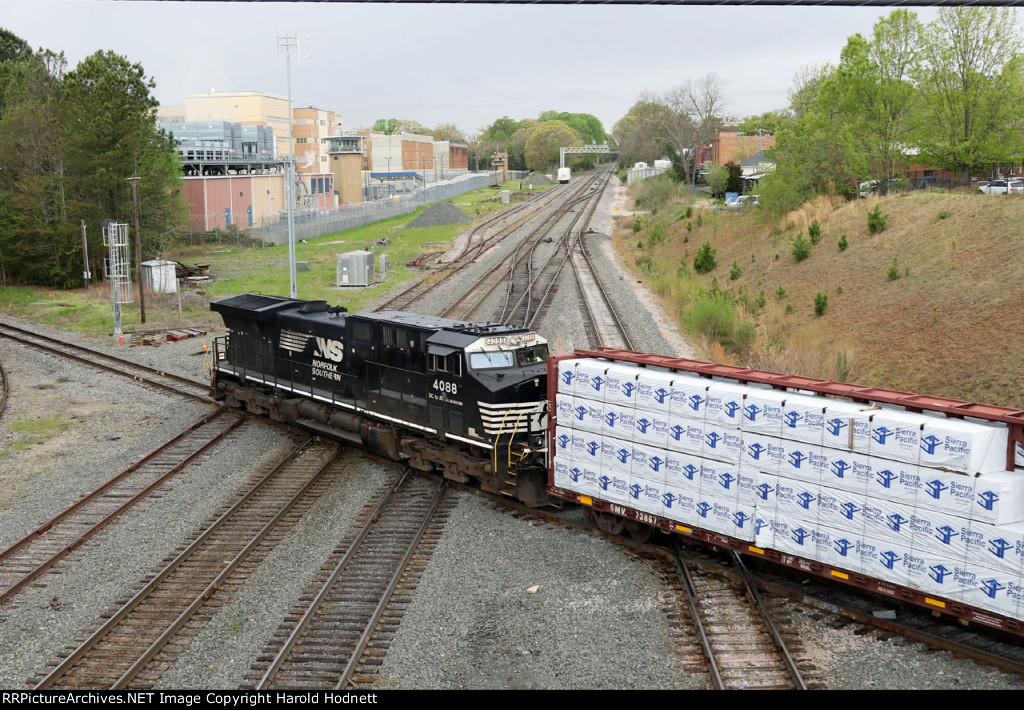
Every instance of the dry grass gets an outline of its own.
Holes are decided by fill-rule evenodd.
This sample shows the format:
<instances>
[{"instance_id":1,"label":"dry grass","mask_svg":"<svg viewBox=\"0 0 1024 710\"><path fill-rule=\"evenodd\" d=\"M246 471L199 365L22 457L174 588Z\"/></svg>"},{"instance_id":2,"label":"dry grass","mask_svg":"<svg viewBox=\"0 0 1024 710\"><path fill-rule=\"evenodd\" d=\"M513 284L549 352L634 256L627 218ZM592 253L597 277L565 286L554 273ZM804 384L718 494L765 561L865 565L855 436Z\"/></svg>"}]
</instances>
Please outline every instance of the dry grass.
<instances>
[{"instance_id":1,"label":"dry grass","mask_svg":"<svg viewBox=\"0 0 1024 710\"><path fill-rule=\"evenodd\" d=\"M1021 284L1024 280L1024 198L923 192L847 203L830 198L819 198L775 224L759 223L757 213L705 213L705 225L688 233L683 223L673 224L667 238L653 253L656 271L673 273L681 258L690 264L698 246L707 239L717 251L717 269L699 279L709 288L713 281L735 293L743 286L751 299L763 290L769 304L754 316L759 333L754 348L742 358L745 365L967 400L1024 408L1020 382L1024 373L1024 301ZM806 261L796 262L791 255L791 240L817 218L823 237ZM867 213L878 204L889 220L882 234L868 235ZM828 309L821 317L814 315L814 296L820 292L828 296ZM886 273L895 256L898 260L900 278L891 281ZM736 281L729 280L729 268L735 259L744 273ZM836 244L845 233L849 248L841 253ZM787 292L781 301L775 294L781 284ZM619 244L624 253L636 255L631 246Z\"/></svg>"}]
</instances>

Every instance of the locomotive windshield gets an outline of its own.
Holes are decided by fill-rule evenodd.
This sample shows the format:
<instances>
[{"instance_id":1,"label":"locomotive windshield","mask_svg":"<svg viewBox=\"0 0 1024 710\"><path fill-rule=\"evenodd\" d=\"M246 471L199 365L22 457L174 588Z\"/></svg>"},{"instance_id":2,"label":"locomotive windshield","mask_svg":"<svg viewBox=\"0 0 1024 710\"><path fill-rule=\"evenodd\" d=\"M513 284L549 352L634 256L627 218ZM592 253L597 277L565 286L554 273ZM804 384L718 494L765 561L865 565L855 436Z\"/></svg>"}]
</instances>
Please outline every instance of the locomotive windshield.
<instances>
[{"instance_id":1,"label":"locomotive windshield","mask_svg":"<svg viewBox=\"0 0 1024 710\"><path fill-rule=\"evenodd\" d=\"M534 346L518 350L517 354L519 365L523 366L545 362L548 357L548 350L546 344L540 344Z\"/></svg>"},{"instance_id":2,"label":"locomotive windshield","mask_svg":"<svg viewBox=\"0 0 1024 710\"><path fill-rule=\"evenodd\" d=\"M470 366L477 370L512 367L517 365L521 367L545 362L548 356L547 344L539 344L533 346L516 350L484 351L469 354Z\"/></svg>"},{"instance_id":3,"label":"locomotive windshield","mask_svg":"<svg viewBox=\"0 0 1024 710\"><path fill-rule=\"evenodd\" d=\"M488 352L478 352L470 354L470 364L473 369L487 369L505 367L510 367L514 364L512 351L492 351Z\"/></svg>"}]
</instances>

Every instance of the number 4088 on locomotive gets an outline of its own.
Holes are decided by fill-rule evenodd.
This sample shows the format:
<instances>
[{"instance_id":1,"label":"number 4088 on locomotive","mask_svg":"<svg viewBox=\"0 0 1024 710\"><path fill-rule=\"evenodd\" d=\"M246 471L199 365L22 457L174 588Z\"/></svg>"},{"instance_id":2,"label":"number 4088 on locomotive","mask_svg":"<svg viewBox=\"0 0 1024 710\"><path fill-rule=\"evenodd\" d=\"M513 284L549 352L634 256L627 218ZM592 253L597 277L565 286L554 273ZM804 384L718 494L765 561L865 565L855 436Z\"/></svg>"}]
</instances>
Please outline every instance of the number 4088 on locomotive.
<instances>
[{"instance_id":1,"label":"number 4088 on locomotive","mask_svg":"<svg viewBox=\"0 0 1024 710\"><path fill-rule=\"evenodd\" d=\"M507 494L534 506L546 503L545 435L547 427L547 342L528 329L496 324L477 324L400 312L350 314L323 301L308 301L256 294L245 294L213 302L210 309L220 313L230 334L216 339L212 383L216 396L231 405L365 448L422 470L440 470L448 478L462 482L477 478L485 490Z\"/></svg>"}]
</instances>

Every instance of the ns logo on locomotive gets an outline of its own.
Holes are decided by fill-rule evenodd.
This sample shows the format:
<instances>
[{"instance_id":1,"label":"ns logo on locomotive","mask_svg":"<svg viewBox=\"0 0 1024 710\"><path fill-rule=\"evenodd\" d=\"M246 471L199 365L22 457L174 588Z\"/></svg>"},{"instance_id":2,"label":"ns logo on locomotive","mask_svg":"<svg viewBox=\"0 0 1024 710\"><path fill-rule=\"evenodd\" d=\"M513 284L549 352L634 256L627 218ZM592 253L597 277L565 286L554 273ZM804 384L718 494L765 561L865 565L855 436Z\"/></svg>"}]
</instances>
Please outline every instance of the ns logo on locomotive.
<instances>
[{"instance_id":1,"label":"ns logo on locomotive","mask_svg":"<svg viewBox=\"0 0 1024 710\"><path fill-rule=\"evenodd\" d=\"M534 506L546 503L545 435L547 428L547 341L527 329L497 324L478 324L401 312L349 314L341 307L329 307L325 301L308 301L257 294L245 294L213 302L210 309L221 314L229 334L215 340L212 384L215 396L227 404L373 451L421 470L440 470L446 478L461 482L477 479L483 489L512 496Z\"/></svg>"}]
</instances>

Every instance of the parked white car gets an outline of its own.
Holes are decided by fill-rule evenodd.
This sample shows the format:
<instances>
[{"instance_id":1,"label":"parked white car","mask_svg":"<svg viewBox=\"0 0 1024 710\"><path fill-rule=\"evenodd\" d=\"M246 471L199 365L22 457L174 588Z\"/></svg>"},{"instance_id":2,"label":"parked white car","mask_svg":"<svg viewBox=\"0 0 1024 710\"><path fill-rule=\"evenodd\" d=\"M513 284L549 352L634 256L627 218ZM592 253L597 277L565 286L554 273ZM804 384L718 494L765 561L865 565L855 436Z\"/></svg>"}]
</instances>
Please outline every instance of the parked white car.
<instances>
[{"instance_id":1,"label":"parked white car","mask_svg":"<svg viewBox=\"0 0 1024 710\"><path fill-rule=\"evenodd\" d=\"M1024 194L1024 180L1011 180L1002 179L995 180L979 188L980 192L991 195L994 194Z\"/></svg>"},{"instance_id":2,"label":"parked white car","mask_svg":"<svg viewBox=\"0 0 1024 710\"><path fill-rule=\"evenodd\" d=\"M759 206L759 195L741 195L735 200L724 203L728 209L739 209L745 207L754 207Z\"/></svg>"}]
</instances>

